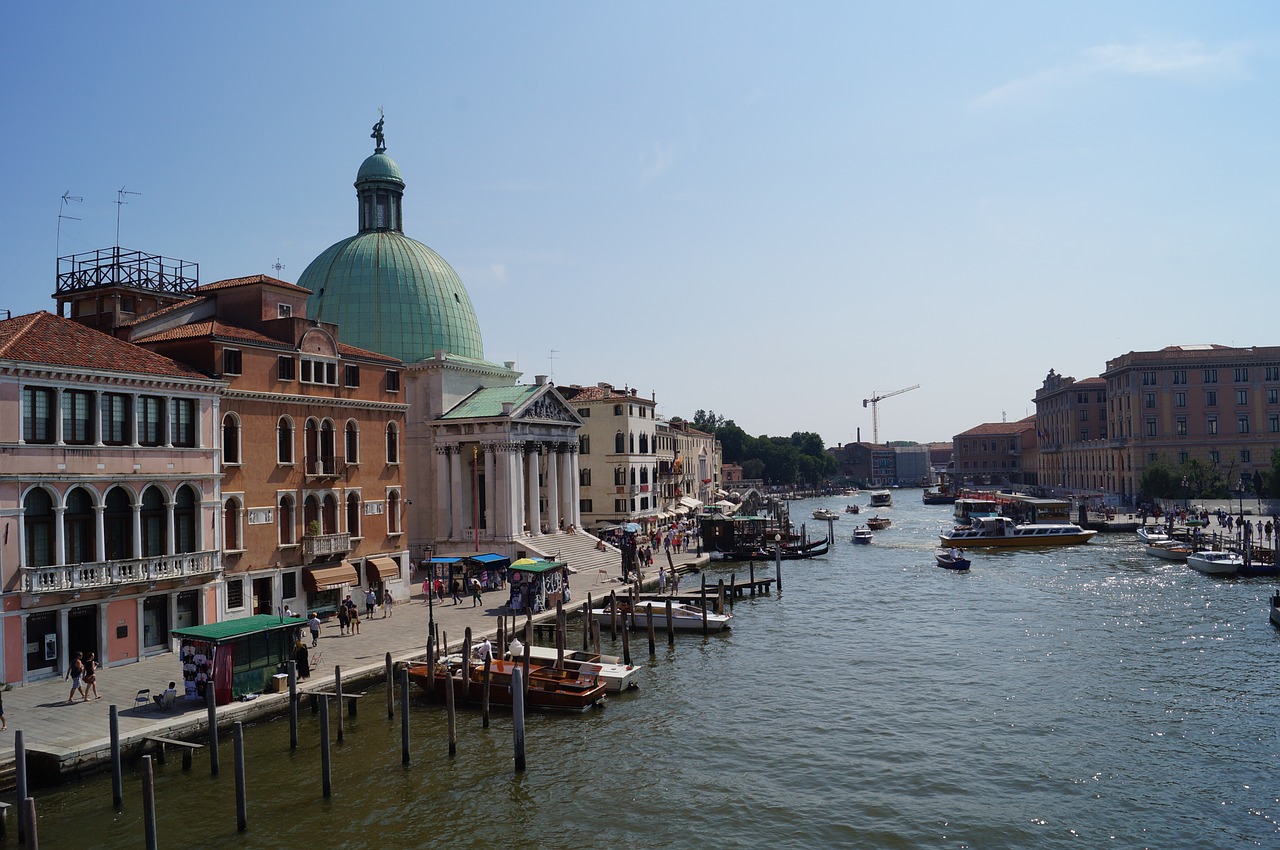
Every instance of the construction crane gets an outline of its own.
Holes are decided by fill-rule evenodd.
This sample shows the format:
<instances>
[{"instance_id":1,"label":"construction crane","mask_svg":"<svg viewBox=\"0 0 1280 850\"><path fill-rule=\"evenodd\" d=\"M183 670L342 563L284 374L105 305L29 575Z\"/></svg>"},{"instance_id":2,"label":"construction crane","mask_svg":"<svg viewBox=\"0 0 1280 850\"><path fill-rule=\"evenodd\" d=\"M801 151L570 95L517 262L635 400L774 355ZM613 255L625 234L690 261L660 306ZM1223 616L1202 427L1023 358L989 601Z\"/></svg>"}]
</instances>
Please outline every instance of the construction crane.
<instances>
[{"instance_id":1,"label":"construction crane","mask_svg":"<svg viewBox=\"0 0 1280 850\"><path fill-rule=\"evenodd\" d=\"M877 406L880 401L917 389L920 385L919 384L878 395L874 390L871 398L863 400L862 403L865 409L868 405L871 407L873 416L873 444L879 444L878 435L878 410Z\"/></svg>"}]
</instances>

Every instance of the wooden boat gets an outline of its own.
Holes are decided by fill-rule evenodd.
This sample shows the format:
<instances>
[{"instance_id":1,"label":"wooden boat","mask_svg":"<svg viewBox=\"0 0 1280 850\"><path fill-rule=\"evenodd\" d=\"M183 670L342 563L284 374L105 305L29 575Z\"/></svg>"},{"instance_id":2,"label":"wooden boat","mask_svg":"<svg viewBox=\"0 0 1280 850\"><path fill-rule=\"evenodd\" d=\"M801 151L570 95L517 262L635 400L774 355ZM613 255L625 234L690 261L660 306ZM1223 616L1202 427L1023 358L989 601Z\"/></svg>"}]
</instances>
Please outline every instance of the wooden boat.
<instances>
[{"instance_id":1,"label":"wooden boat","mask_svg":"<svg viewBox=\"0 0 1280 850\"><path fill-rule=\"evenodd\" d=\"M1209 575L1235 575L1243 565L1243 560L1236 552L1222 551L1203 551L1194 553L1188 557L1187 564L1194 569Z\"/></svg>"},{"instance_id":2,"label":"wooden boat","mask_svg":"<svg viewBox=\"0 0 1280 850\"><path fill-rule=\"evenodd\" d=\"M834 510L822 508L813 510L812 515L814 519L823 520L836 520L840 519L840 513Z\"/></svg>"},{"instance_id":3,"label":"wooden boat","mask_svg":"<svg viewBox=\"0 0 1280 850\"><path fill-rule=\"evenodd\" d=\"M1180 561L1186 561L1194 551L1189 545L1175 540L1165 539L1143 544L1144 551L1150 555L1167 560Z\"/></svg>"},{"instance_id":4,"label":"wooden boat","mask_svg":"<svg viewBox=\"0 0 1280 850\"><path fill-rule=\"evenodd\" d=\"M957 527L940 535L940 542L943 547L967 548L974 547L1032 547L1073 545L1087 542L1098 532L1084 529L1074 523L1050 523L1017 525L1009 518L998 516L994 517L973 517L974 525L967 527Z\"/></svg>"},{"instance_id":5,"label":"wooden boat","mask_svg":"<svg viewBox=\"0 0 1280 850\"><path fill-rule=\"evenodd\" d=\"M867 519L866 524L869 529L873 531L877 531L885 529L891 526L892 522L889 518L876 516Z\"/></svg>"},{"instance_id":6,"label":"wooden boat","mask_svg":"<svg viewBox=\"0 0 1280 850\"><path fill-rule=\"evenodd\" d=\"M618 604L618 615L633 629L646 629L651 610L655 630L665 631L667 626L665 601L661 603L650 600L641 600L633 607L629 601L619 599ZM701 631L703 627L703 608L696 605L672 601L672 616L673 628L678 631ZM705 612L708 631L719 631L729 627L730 614L717 614L709 610ZM592 610L591 614L603 624L609 623L613 613L610 603L601 608Z\"/></svg>"},{"instance_id":7,"label":"wooden boat","mask_svg":"<svg viewBox=\"0 0 1280 850\"><path fill-rule=\"evenodd\" d=\"M732 550L707 553L712 560L746 561L775 561L775 551L772 545L755 545ZM815 557L827 554L829 550L829 540L825 537L820 540L790 545L782 544L781 560L794 560Z\"/></svg>"},{"instance_id":8,"label":"wooden boat","mask_svg":"<svg viewBox=\"0 0 1280 850\"><path fill-rule=\"evenodd\" d=\"M864 526L859 526L854 532L852 538L852 542L856 544L870 544L873 538L873 534L871 530Z\"/></svg>"},{"instance_id":9,"label":"wooden boat","mask_svg":"<svg viewBox=\"0 0 1280 850\"><path fill-rule=\"evenodd\" d=\"M888 490L883 489L881 490L874 490L870 492L870 507L888 507L892 505L892 493Z\"/></svg>"},{"instance_id":10,"label":"wooden boat","mask_svg":"<svg viewBox=\"0 0 1280 850\"><path fill-rule=\"evenodd\" d=\"M938 566L943 568L957 570L968 570L972 563L958 550L940 548L935 551L935 558Z\"/></svg>"},{"instance_id":11,"label":"wooden boat","mask_svg":"<svg viewBox=\"0 0 1280 850\"><path fill-rule=\"evenodd\" d=\"M594 653L578 650L567 650L564 654L564 669L597 676L608 692L619 692L629 689L637 688L640 665L626 665L621 657L612 655L598 655ZM557 650L553 647L530 645L529 650L531 661L545 667L555 667L557 660Z\"/></svg>"},{"instance_id":12,"label":"wooden boat","mask_svg":"<svg viewBox=\"0 0 1280 850\"><path fill-rule=\"evenodd\" d=\"M530 708L550 710L579 711L601 702L605 694L605 685L593 674L531 664L525 705ZM444 698L446 677L453 677L455 701L465 699L479 707L484 697L483 663L473 659L465 663L457 657L435 664L434 676L425 662L411 662L407 667L409 678L437 698ZM511 706L513 701L511 689L513 671L518 665L513 661L496 659L491 662L489 696L490 705Z\"/></svg>"},{"instance_id":13,"label":"wooden boat","mask_svg":"<svg viewBox=\"0 0 1280 850\"><path fill-rule=\"evenodd\" d=\"M850 504L845 507L844 512L851 514L857 514L860 512L860 508L858 505Z\"/></svg>"}]
</instances>

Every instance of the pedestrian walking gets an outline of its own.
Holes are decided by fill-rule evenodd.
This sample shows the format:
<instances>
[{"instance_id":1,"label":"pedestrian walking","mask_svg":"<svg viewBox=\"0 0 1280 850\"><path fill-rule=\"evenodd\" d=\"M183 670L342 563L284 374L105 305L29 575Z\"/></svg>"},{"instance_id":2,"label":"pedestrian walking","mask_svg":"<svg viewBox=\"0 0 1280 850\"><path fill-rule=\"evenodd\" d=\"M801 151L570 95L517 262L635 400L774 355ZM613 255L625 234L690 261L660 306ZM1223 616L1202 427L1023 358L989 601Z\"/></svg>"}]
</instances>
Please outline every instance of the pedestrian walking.
<instances>
[{"instance_id":1,"label":"pedestrian walking","mask_svg":"<svg viewBox=\"0 0 1280 850\"><path fill-rule=\"evenodd\" d=\"M378 596L372 588L369 588L366 595L365 602L365 613L366 619L372 619L378 600Z\"/></svg>"},{"instance_id":2,"label":"pedestrian walking","mask_svg":"<svg viewBox=\"0 0 1280 850\"><path fill-rule=\"evenodd\" d=\"M71 682L71 689L69 693L68 704L75 704L74 696L78 691L83 698L86 694L82 685L82 678L84 671L81 652L75 652L72 660L64 680L69 679Z\"/></svg>"},{"instance_id":3,"label":"pedestrian walking","mask_svg":"<svg viewBox=\"0 0 1280 850\"><path fill-rule=\"evenodd\" d=\"M422 593L424 597L424 604L430 604L430 596L432 592L430 577L428 577L423 579L422 588Z\"/></svg>"},{"instance_id":4,"label":"pedestrian walking","mask_svg":"<svg viewBox=\"0 0 1280 850\"><path fill-rule=\"evenodd\" d=\"M316 612L311 612L308 624L312 639L312 647L317 646L320 633L321 622Z\"/></svg>"},{"instance_id":5,"label":"pedestrian walking","mask_svg":"<svg viewBox=\"0 0 1280 850\"><path fill-rule=\"evenodd\" d=\"M386 618L392 615L393 611L394 599L392 592L389 587L384 588L383 601L383 618Z\"/></svg>"},{"instance_id":6,"label":"pedestrian walking","mask_svg":"<svg viewBox=\"0 0 1280 850\"><path fill-rule=\"evenodd\" d=\"M457 579L453 579L450 584L451 597L454 605L460 604L462 590L461 581Z\"/></svg>"},{"instance_id":7,"label":"pedestrian walking","mask_svg":"<svg viewBox=\"0 0 1280 850\"><path fill-rule=\"evenodd\" d=\"M360 634L360 618L357 610L354 606L349 609L349 614L351 634Z\"/></svg>"},{"instance_id":8,"label":"pedestrian walking","mask_svg":"<svg viewBox=\"0 0 1280 850\"><path fill-rule=\"evenodd\" d=\"M101 697L96 688L96 675L99 664L96 661L95 653L89 652L86 657L84 664L84 674L83 678L84 690L84 701L88 701L89 697L89 692L92 691L95 699L100 699Z\"/></svg>"},{"instance_id":9,"label":"pedestrian walking","mask_svg":"<svg viewBox=\"0 0 1280 850\"><path fill-rule=\"evenodd\" d=\"M441 577L437 577L435 583L435 588L438 601L443 602L444 596L444 582Z\"/></svg>"},{"instance_id":10,"label":"pedestrian walking","mask_svg":"<svg viewBox=\"0 0 1280 850\"><path fill-rule=\"evenodd\" d=\"M337 615L340 626L340 634L345 636L350 625L350 611L345 604L340 604L338 607Z\"/></svg>"},{"instance_id":11,"label":"pedestrian walking","mask_svg":"<svg viewBox=\"0 0 1280 850\"><path fill-rule=\"evenodd\" d=\"M471 578L471 592L473 603L473 608L482 604L482 586L480 581L475 578Z\"/></svg>"}]
</instances>

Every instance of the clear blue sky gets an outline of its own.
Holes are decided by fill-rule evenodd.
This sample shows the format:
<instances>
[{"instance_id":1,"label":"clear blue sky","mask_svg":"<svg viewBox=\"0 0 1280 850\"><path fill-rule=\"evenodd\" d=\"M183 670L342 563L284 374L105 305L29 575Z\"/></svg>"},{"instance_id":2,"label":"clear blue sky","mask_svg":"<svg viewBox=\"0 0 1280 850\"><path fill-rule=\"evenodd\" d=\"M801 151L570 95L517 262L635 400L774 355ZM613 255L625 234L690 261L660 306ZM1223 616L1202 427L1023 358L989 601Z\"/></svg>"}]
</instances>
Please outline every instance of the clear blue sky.
<instances>
[{"instance_id":1,"label":"clear blue sky","mask_svg":"<svg viewBox=\"0 0 1280 850\"><path fill-rule=\"evenodd\" d=\"M474 298L489 360L515 359L528 377L553 370L557 383L611 382L654 393L668 417L711 408L754 434L816 430L832 445L872 431L862 398L918 383L922 388L881 403L881 439L943 440L980 422L1022 418L1049 368L1084 379L1121 353L1184 343L1277 344L1279 8L1276 3L927 3L13 3L0 4L0 95L5 183L0 212L0 306L16 314L51 308L61 194L83 196L62 223L61 254L114 245L118 188L136 192L121 211L121 245L198 262L202 281L263 272L294 280L318 252L356 230L353 181L381 106L389 150L407 178L405 230L450 260Z\"/></svg>"}]
</instances>

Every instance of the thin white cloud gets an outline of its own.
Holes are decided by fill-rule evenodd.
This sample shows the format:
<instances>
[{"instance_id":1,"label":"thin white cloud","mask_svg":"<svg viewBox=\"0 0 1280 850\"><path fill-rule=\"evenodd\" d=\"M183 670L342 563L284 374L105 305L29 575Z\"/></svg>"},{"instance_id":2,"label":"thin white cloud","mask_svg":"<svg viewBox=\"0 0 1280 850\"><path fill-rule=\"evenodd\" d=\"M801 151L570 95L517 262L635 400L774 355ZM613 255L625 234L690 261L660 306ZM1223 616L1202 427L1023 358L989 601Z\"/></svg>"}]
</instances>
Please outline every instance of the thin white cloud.
<instances>
[{"instance_id":1,"label":"thin white cloud","mask_svg":"<svg viewBox=\"0 0 1280 850\"><path fill-rule=\"evenodd\" d=\"M1108 76L1152 77L1202 82L1218 79L1238 78L1244 75L1243 60L1246 50L1245 45L1233 44L1215 48L1208 48L1195 41L1182 42L1121 44L1106 44L1083 49L1075 61L1059 66L1051 67L995 87L974 99L976 105L985 107L1040 96L1058 85L1077 80Z\"/></svg>"},{"instance_id":2,"label":"thin white cloud","mask_svg":"<svg viewBox=\"0 0 1280 850\"><path fill-rule=\"evenodd\" d=\"M670 168L674 161L675 155L674 146L669 142L654 142L652 152L640 154L640 184L642 188L647 186L660 177Z\"/></svg>"}]
</instances>

